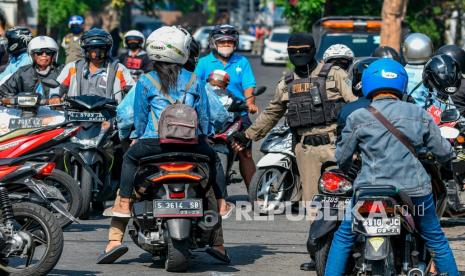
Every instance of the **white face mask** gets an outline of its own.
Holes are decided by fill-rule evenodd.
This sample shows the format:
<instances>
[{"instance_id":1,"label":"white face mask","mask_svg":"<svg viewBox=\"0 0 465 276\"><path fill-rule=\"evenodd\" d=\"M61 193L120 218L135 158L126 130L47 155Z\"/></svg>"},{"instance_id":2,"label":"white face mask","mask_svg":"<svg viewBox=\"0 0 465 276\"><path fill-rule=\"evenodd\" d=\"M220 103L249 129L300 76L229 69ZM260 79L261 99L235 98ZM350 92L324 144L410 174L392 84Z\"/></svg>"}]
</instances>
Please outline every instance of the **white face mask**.
<instances>
[{"instance_id":1,"label":"white face mask","mask_svg":"<svg viewBox=\"0 0 465 276\"><path fill-rule=\"evenodd\" d=\"M223 56L225 57L229 57L233 52L234 51L234 47L218 47L218 53Z\"/></svg>"}]
</instances>

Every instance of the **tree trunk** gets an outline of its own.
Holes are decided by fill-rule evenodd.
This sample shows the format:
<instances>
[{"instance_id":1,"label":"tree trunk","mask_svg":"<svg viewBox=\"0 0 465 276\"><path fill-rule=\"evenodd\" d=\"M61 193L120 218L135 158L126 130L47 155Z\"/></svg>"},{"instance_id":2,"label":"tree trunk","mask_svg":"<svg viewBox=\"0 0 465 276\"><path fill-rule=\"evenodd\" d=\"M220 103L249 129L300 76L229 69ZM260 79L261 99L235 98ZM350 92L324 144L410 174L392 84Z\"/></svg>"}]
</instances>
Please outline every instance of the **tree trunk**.
<instances>
[{"instance_id":1,"label":"tree trunk","mask_svg":"<svg viewBox=\"0 0 465 276\"><path fill-rule=\"evenodd\" d=\"M385 46L389 46L395 49L400 53L400 48L402 29L401 23L405 16L407 7L407 0L384 0L382 10L382 21L381 36L380 45Z\"/></svg>"}]
</instances>

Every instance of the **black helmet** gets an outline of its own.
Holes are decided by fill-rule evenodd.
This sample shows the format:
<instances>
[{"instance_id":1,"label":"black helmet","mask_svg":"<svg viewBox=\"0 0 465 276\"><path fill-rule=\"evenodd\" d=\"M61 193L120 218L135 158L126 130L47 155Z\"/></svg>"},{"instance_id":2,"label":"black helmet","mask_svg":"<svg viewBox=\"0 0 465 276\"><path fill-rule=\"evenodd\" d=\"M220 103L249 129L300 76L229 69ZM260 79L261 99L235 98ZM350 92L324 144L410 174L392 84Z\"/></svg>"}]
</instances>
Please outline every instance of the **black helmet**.
<instances>
[{"instance_id":1,"label":"black helmet","mask_svg":"<svg viewBox=\"0 0 465 276\"><path fill-rule=\"evenodd\" d=\"M362 81L361 83L363 71L373 62L379 59L378 57L367 57L369 58L365 58L358 60L353 64L351 72L352 78L352 86L353 94L359 97L363 96L362 91Z\"/></svg>"},{"instance_id":2,"label":"black helmet","mask_svg":"<svg viewBox=\"0 0 465 276\"><path fill-rule=\"evenodd\" d=\"M437 50L436 55L444 54L449 56L456 60L459 65L460 68L463 75L465 72L465 50L462 48L456 45L444 45Z\"/></svg>"},{"instance_id":3,"label":"black helmet","mask_svg":"<svg viewBox=\"0 0 465 276\"><path fill-rule=\"evenodd\" d=\"M200 51L200 47L198 43L195 39L192 39L191 44L190 42L189 57L187 61L184 66L185 69L191 72L193 72L198 62Z\"/></svg>"},{"instance_id":4,"label":"black helmet","mask_svg":"<svg viewBox=\"0 0 465 276\"><path fill-rule=\"evenodd\" d=\"M430 91L434 90L438 92L439 97L447 99L447 95L453 94L457 91L460 86L461 82L461 73L460 68L458 64L454 59L447 55L441 54L432 57L426 64L423 71L423 83Z\"/></svg>"},{"instance_id":5,"label":"black helmet","mask_svg":"<svg viewBox=\"0 0 465 276\"><path fill-rule=\"evenodd\" d=\"M235 27L231 25L224 24L222 25L216 25L212 31L210 31L209 36L209 45L212 50L217 53L217 49L216 42L219 41L223 40L234 41L235 45L235 49L237 47L239 40L239 33Z\"/></svg>"},{"instance_id":6,"label":"black helmet","mask_svg":"<svg viewBox=\"0 0 465 276\"><path fill-rule=\"evenodd\" d=\"M399 54L396 50L391 47L387 46L378 46L373 52L371 56L373 57L390 58L400 63L401 63L401 60Z\"/></svg>"},{"instance_id":7,"label":"black helmet","mask_svg":"<svg viewBox=\"0 0 465 276\"><path fill-rule=\"evenodd\" d=\"M27 47L29 43L32 38L32 34L30 30L26 27L13 27L6 31L5 37L7 38L8 42L8 46L7 46L9 53L15 56L17 56L27 51Z\"/></svg>"},{"instance_id":8,"label":"black helmet","mask_svg":"<svg viewBox=\"0 0 465 276\"><path fill-rule=\"evenodd\" d=\"M111 49L113 44L113 39L109 33L102 29L96 28L92 28L84 33L81 37L80 41L80 45L84 52L84 56L88 59L88 49L95 48L103 48L106 52L107 57Z\"/></svg>"}]
</instances>

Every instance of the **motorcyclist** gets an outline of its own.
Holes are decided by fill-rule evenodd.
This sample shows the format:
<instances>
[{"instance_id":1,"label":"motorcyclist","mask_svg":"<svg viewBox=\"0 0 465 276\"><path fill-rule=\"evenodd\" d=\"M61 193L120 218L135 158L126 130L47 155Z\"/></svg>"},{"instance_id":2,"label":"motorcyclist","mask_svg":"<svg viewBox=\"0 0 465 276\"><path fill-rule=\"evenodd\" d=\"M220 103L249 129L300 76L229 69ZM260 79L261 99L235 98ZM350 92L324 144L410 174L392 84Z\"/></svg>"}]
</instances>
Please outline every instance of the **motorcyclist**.
<instances>
[{"instance_id":1,"label":"motorcyclist","mask_svg":"<svg viewBox=\"0 0 465 276\"><path fill-rule=\"evenodd\" d=\"M189 51L189 56L188 60L185 65L184 63L184 68L190 72L194 72L199 60L200 50L200 46L196 40L194 39L192 39Z\"/></svg>"},{"instance_id":2,"label":"motorcyclist","mask_svg":"<svg viewBox=\"0 0 465 276\"><path fill-rule=\"evenodd\" d=\"M426 64L423 71L422 82L427 90L429 90L431 94L431 105L433 105L441 110L448 108L455 108L455 103L450 100L450 96L456 93L461 85L462 74L461 73L460 67L456 60L449 56L444 54L440 54L432 57ZM429 112L434 114L434 110L428 110ZM439 117L435 119L439 122Z\"/></svg>"},{"instance_id":3,"label":"motorcyclist","mask_svg":"<svg viewBox=\"0 0 465 276\"><path fill-rule=\"evenodd\" d=\"M0 87L0 95L3 97L15 95L21 92L41 92L46 99L49 95L49 90L47 87L40 85L41 79L56 79L64 66L56 64L57 60L58 46L53 38L46 36L38 36L31 40L28 46L28 54L34 62L30 65L26 65L20 68L5 82Z\"/></svg>"},{"instance_id":4,"label":"motorcyclist","mask_svg":"<svg viewBox=\"0 0 465 276\"><path fill-rule=\"evenodd\" d=\"M119 103L123 96L121 92L129 90L135 83L127 68L116 60L112 60L109 55L110 50L113 46L113 42L110 34L102 29L94 28L82 34L80 43L84 58L78 60L67 64L63 69L56 80L61 84L59 88L50 90L52 96L62 97L66 95L70 96L93 95L114 99Z\"/></svg>"},{"instance_id":5,"label":"motorcyclist","mask_svg":"<svg viewBox=\"0 0 465 276\"><path fill-rule=\"evenodd\" d=\"M181 28L164 26L156 30L148 37L146 49L149 57L154 63L154 70L140 78L136 86L136 94L134 98L134 122L135 130L133 143L124 156L121 176L120 191L114 206L104 211L104 215L125 219L131 217L130 206L130 200L133 194L133 184L134 173L137 169L139 160L144 157L165 152L181 151L201 153L210 157L210 173L209 182L216 198L221 196L215 181L216 174L215 165L215 153L208 144L205 137L212 134L213 130L209 121L209 109L204 90L196 80L194 74L182 68L189 56L189 46L192 38L187 31ZM158 121L161 113L170 103L169 99L180 100L184 97L184 92L187 92L184 103L195 108L199 119L199 143L195 145L166 145L160 146L158 132L154 126L153 115ZM98 258L98 263L111 263L127 252L127 248L121 244L127 222L114 224L118 220L113 220L109 235L109 242L104 253ZM223 245L222 231L216 235L211 247L206 252L227 263L231 261ZM155 85L154 80L159 81L159 88Z\"/></svg>"},{"instance_id":6,"label":"motorcyclist","mask_svg":"<svg viewBox=\"0 0 465 276\"><path fill-rule=\"evenodd\" d=\"M8 64L4 71L0 75L0 80L5 82L4 78L10 76L14 73L21 67L32 63L31 59L27 52L28 45L32 38L32 34L30 30L26 27L21 27L19 26L8 29L5 35L8 41L8 45L7 47L9 55L9 59Z\"/></svg>"},{"instance_id":7,"label":"motorcyclist","mask_svg":"<svg viewBox=\"0 0 465 276\"><path fill-rule=\"evenodd\" d=\"M127 52L120 55L119 59L120 63L124 65L131 73L135 81L139 78L141 74L146 73L152 70L152 63L149 59L146 52L144 50L145 39L144 35L140 32L136 30L129 30L124 36L124 46L127 50Z\"/></svg>"},{"instance_id":8,"label":"motorcyclist","mask_svg":"<svg viewBox=\"0 0 465 276\"><path fill-rule=\"evenodd\" d=\"M421 206L423 215L414 214L415 224L419 233L426 243L426 247L430 249L438 272L454 276L459 275L452 251L442 230L435 209L430 177L415 155L366 109L362 108L354 112L348 117L346 125L342 133L342 140L337 144L336 155L337 163L341 169L346 170L350 168L354 152L360 149L362 157L362 168L354 183L354 189L368 185L392 185L406 193L411 199L416 208ZM428 113L416 105L399 100L406 91L408 80L408 75L402 65L390 59L381 59L374 62L362 73L362 91L364 96L373 100L371 105L375 108L400 131L408 138L415 149L426 148L434 155L439 162L446 163L453 157L453 150L449 142L441 137L440 131ZM337 276L344 274L348 258L354 244L356 235L351 230L351 208L347 208L347 214L334 236L326 264L325 275ZM385 169L372 164L390 164Z\"/></svg>"},{"instance_id":9,"label":"motorcyclist","mask_svg":"<svg viewBox=\"0 0 465 276\"><path fill-rule=\"evenodd\" d=\"M318 191L317 183L320 176L321 163L334 159L334 147L336 123L336 115L344 103L356 100L351 90L351 84L346 72L339 67L332 64L317 63L315 59L315 45L312 35L305 33L291 34L288 43L288 52L291 63L295 66L295 70L280 80L277 86L274 98L260 115L251 127L244 132L235 134L235 150L241 150L246 143L251 140L256 141L262 139L279 121L285 114L294 136L294 148L300 176L302 193L302 199L307 205ZM300 191L296 191L291 201L300 200ZM313 263L303 265L302 269L311 269ZM321 109L323 104L328 115L324 116ZM308 112L312 112L312 116L305 116ZM329 100L322 103L323 97ZM316 99L311 99L314 94Z\"/></svg>"},{"instance_id":10,"label":"motorcyclist","mask_svg":"<svg viewBox=\"0 0 465 276\"><path fill-rule=\"evenodd\" d=\"M421 33L412 33L405 38L402 47L402 54L406 62L405 68L408 75L408 85L407 92L415 101L420 107L425 107L427 103L426 100L428 96L428 92L422 83L422 77L424 66L428 60L432 57L434 51L432 42L429 37Z\"/></svg>"},{"instance_id":11,"label":"motorcyclist","mask_svg":"<svg viewBox=\"0 0 465 276\"><path fill-rule=\"evenodd\" d=\"M337 124L337 132L338 141L340 140L340 136L345 126L347 117L354 111L360 108L370 105L371 102L372 101L363 96L362 89L362 75L364 71L370 64L379 59L380 58L374 57L370 57L358 60L353 64L351 73L352 79L352 88L353 94L359 98L355 101L348 103L342 107L338 115Z\"/></svg>"},{"instance_id":12,"label":"motorcyclist","mask_svg":"<svg viewBox=\"0 0 465 276\"><path fill-rule=\"evenodd\" d=\"M463 81L464 71L465 73L465 50L457 45L445 45L440 47L435 54L437 55L441 54L445 54L453 58L458 64L460 68L461 72L461 80L462 78L461 84L457 92L452 95L451 98L455 106L460 112L462 116L465 116L465 81Z\"/></svg>"},{"instance_id":13,"label":"motorcyclist","mask_svg":"<svg viewBox=\"0 0 465 276\"><path fill-rule=\"evenodd\" d=\"M336 66L338 66L342 69L347 71L350 66L352 63L354 58L354 54L352 50L347 46L343 44L334 44L327 48L323 54L323 62L326 63L331 63Z\"/></svg>"},{"instance_id":14,"label":"motorcyclist","mask_svg":"<svg viewBox=\"0 0 465 276\"><path fill-rule=\"evenodd\" d=\"M64 48L66 56L65 64L75 61L83 57L80 45L80 39L84 31L84 25L85 21L83 17L79 15L74 15L69 18L68 25L70 32L63 39L61 46Z\"/></svg>"},{"instance_id":15,"label":"motorcyclist","mask_svg":"<svg viewBox=\"0 0 465 276\"><path fill-rule=\"evenodd\" d=\"M240 55L235 52L239 42L239 33L235 27L230 25L218 25L209 33L209 44L212 51L210 54L200 59L195 72L201 82L205 85L208 77L212 71L219 69L226 71L230 77L230 82L227 89L237 98L241 100L248 98L246 104L250 113L255 113L259 110L255 104L255 97L252 97L256 84L255 78L250 64L246 57ZM251 145L246 150L238 154L239 160L240 171L247 189L249 186L256 169L255 163L252 157ZM245 128L251 125L250 119L246 111L242 112L243 120L243 124Z\"/></svg>"},{"instance_id":16,"label":"motorcyclist","mask_svg":"<svg viewBox=\"0 0 465 276\"><path fill-rule=\"evenodd\" d=\"M371 57L385 58L389 58L395 60L400 63L402 63L401 58L398 52L393 48L389 46L379 46L372 52Z\"/></svg>"}]
</instances>

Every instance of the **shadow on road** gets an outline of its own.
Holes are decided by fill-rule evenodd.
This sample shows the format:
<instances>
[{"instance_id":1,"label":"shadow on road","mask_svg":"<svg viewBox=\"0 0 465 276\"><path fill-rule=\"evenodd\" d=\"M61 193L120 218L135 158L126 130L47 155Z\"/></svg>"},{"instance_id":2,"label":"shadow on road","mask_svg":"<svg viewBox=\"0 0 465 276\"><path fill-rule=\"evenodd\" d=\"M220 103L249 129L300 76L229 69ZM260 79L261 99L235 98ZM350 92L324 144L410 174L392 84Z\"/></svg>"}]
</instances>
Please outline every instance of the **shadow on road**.
<instances>
[{"instance_id":1,"label":"shadow on road","mask_svg":"<svg viewBox=\"0 0 465 276\"><path fill-rule=\"evenodd\" d=\"M95 231L99 229L109 229L109 223L105 224L85 224L85 222L81 221L81 224L72 224L63 230L65 230L65 232L90 232Z\"/></svg>"},{"instance_id":2,"label":"shadow on road","mask_svg":"<svg viewBox=\"0 0 465 276\"><path fill-rule=\"evenodd\" d=\"M53 276L88 276L101 275L102 272L98 271L81 271L83 270L78 271L68 270L55 269L50 273L46 275Z\"/></svg>"}]
</instances>

